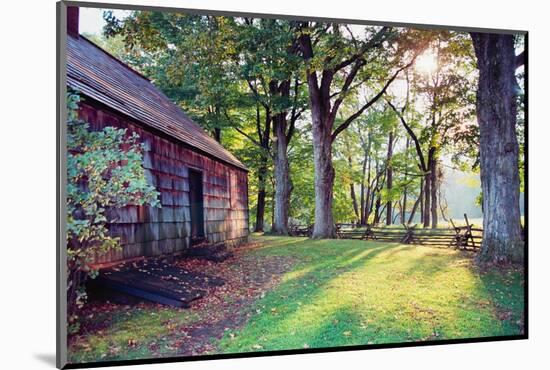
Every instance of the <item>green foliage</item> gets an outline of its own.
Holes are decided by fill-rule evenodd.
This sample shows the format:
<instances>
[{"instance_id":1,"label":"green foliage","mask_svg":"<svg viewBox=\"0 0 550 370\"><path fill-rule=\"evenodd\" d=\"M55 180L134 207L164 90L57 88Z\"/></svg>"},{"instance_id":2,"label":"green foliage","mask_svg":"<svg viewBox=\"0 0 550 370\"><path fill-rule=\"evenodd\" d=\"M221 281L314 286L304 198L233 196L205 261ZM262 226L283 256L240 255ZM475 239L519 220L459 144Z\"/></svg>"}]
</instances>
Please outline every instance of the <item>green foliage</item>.
<instances>
[{"instance_id":1,"label":"green foliage","mask_svg":"<svg viewBox=\"0 0 550 370\"><path fill-rule=\"evenodd\" d=\"M142 11L135 11L123 20L117 20L109 11L103 16L108 22L103 34L109 38L95 41L147 76L204 128L214 136L223 136L222 143L250 168L249 184L250 222L255 222L257 192L262 186L258 175L267 168L265 221L269 224L273 202L273 123L269 118L280 112L287 112L287 121L294 110L301 112L288 152L293 186L290 213L293 222L308 224L313 221L314 201L310 111L305 69L315 70L320 80L323 71L335 72L330 84L331 104L342 98L334 124L336 128L373 97L396 70L408 63L415 54L432 53L437 59L436 69L428 73L412 65L401 73L381 99L362 114L344 132L347 137L338 136L334 143L333 157L336 174L334 189L334 215L336 222L355 219L350 193L352 185L357 197L366 180L387 168L393 169L393 184L390 190L384 186L385 176L381 176L378 191L383 203L390 201L398 202L407 193L406 211L410 211L418 195L422 173L414 145L393 111L386 106L384 99L390 99L398 107L419 139L422 152L426 156L431 147L435 150L435 157L446 163L450 157L454 166L464 171L478 171L479 135L475 114L475 97L477 73L471 40L468 33L391 28L383 29L377 26L350 26L340 24L240 17L230 17ZM520 167L523 168L523 71L519 69L518 139L520 143ZM308 34L313 42L313 58L304 58L296 42L299 36ZM348 90L341 90L357 61L362 63ZM291 81L291 95L281 96L277 85L286 80ZM387 159L388 134L393 130L395 140L392 158ZM371 168L363 178L362 164L371 162ZM524 171L519 171L522 189ZM523 39L517 38L517 43L520 50Z\"/></svg>"},{"instance_id":2,"label":"green foliage","mask_svg":"<svg viewBox=\"0 0 550 370\"><path fill-rule=\"evenodd\" d=\"M114 36L108 38L100 34L88 34L86 33L82 35L101 48L120 60L131 65L136 62L126 51L126 46L123 37L119 35Z\"/></svg>"},{"instance_id":3,"label":"green foliage","mask_svg":"<svg viewBox=\"0 0 550 370\"><path fill-rule=\"evenodd\" d=\"M267 194L266 221L270 218L273 189L272 168L272 128L274 124L272 117L282 112L287 112L288 127L295 125L293 121L307 106L306 90L298 81L302 59L291 51L295 40L292 24L288 21L148 12L136 12L122 21L115 19L110 12L104 14L108 24L105 33L109 38L122 38L126 46L127 60L135 59L138 68L198 122L204 128L213 134L223 134L223 144L240 158L250 170L249 183L250 221L254 224L257 192L263 186L258 176L267 168L267 180L265 186ZM282 94L280 87L286 82L290 83L288 94ZM292 129L286 127L290 139Z\"/></svg>"},{"instance_id":4,"label":"green foliage","mask_svg":"<svg viewBox=\"0 0 550 370\"><path fill-rule=\"evenodd\" d=\"M291 195L290 212L290 218L295 224L308 225L313 224L314 220L315 195L314 186L313 153L313 147L310 134L312 125L308 122L299 128L289 152L289 156L291 176L293 183L293 191Z\"/></svg>"},{"instance_id":5,"label":"green foliage","mask_svg":"<svg viewBox=\"0 0 550 370\"><path fill-rule=\"evenodd\" d=\"M144 150L137 134L128 135L126 130L107 126L101 131L90 131L89 124L78 119L78 105L80 98L77 93L70 90L67 94L68 119L67 124L67 242L69 306L79 308L85 303L86 293L83 284L86 276L93 278L98 274L89 265L98 256L119 248L119 238L109 236L107 211L111 208L118 208L130 205L143 205L160 206L158 199L159 193L147 183L142 165L142 154Z\"/></svg>"},{"instance_id":6,"label":"green foliage","mask_svg":"<svg viewBox=\"0 0 550 370\"><path fill-rule=\"evenodd\" d=\"M131 64L153 80L167 95L179 104L204 128L215 136L230 124L228 120L229 110L240 105L241 94L238 90L238 81L233 61L236 56L233 18L225 17L190 15L177 13L151 12L134 12L123 21L114 18L111 13L104 13L107 24L105 35L112 37L121 37L124 41L128 55L127 60L134 60Z\"/></svg>"}]
</instances>

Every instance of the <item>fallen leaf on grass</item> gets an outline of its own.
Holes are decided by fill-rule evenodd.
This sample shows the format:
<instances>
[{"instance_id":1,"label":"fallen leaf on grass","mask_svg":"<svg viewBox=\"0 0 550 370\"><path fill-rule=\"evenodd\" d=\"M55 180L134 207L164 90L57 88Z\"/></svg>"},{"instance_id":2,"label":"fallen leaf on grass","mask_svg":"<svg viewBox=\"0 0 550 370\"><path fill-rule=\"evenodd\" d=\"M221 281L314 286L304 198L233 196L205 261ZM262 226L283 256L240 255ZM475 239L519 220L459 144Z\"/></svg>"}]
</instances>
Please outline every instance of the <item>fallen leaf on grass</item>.
<instances>
[{"instance_id":1,"label":"fallen leaf on grass","mask_svg":"<svg viewBox=\"0 0 550 370\"><path fill-rule=\"evenodd\" d=\"M511 311L503 311L505 312L500 312L498 315L498 319L502 321L511 319L512 313Z\"/></svg>"},{"instance_id":2,"label":"fallen leaf on grass","mask_svg":"<svg viewBox=\"0 0 550 370\"><path fill-rule=\"evenodd\" d=\"M109 348L109 354L112 356L117 355L119 353L120 349L120 347L114 346Z\"/></svg>"}]
</instances>

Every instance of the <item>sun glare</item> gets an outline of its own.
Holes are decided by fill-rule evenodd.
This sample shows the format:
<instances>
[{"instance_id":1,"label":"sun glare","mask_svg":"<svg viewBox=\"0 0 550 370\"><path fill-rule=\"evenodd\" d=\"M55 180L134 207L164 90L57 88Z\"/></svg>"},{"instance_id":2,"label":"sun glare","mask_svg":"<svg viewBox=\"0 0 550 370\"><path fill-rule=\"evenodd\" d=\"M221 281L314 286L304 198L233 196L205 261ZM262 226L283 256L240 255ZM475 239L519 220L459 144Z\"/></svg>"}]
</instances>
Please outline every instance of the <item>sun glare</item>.
<instances>
[{"instance_id":1,"label":"sun glare","mask_svg":"<svg viewBox=\"0 0 550 370\"><path fill-rule=\"evenodd\" d=\"M437 55L433 51L429 50L419 56L416 60L415 65L415 69L419 72L426 75L430 75L434 73L438 67Z\"/></svg>"}]
</instances>

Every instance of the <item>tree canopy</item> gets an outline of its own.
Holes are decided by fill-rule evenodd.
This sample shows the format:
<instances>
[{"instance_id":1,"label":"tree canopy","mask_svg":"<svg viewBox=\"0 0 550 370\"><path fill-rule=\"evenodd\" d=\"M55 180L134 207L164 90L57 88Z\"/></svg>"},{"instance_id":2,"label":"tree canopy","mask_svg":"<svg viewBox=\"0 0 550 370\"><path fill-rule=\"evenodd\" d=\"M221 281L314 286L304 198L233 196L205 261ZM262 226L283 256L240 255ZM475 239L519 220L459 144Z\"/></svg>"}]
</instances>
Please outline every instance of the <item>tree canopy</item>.
<instances>
[{"instance_id":1,"label":"tree canopy","mask_svg":"<svg viewBox=\"0 0 550 370\"><path fill-rule=\"evenodd\" d=\"M481 152L479 117L479 50L474 48L476 38L464 32L391 27L353 25L340 23L134 11L126 19L117 19L109 11L103 16L107 22L103 35L96 40L147 76L215 138L232 151L251 169L249 198L252 229L287 234L289 224L314 225L313 237L333 237L336 222L403 224L421 223L425 227L438 227L441 222L463 212L455 201L450 207L445 195L458 185L447 182L453 171L466 172L473 178L479 177ZM515 94L518 107L514 128L519 144L516 159L521 185L523 181L523 75L521 67L516 74ZM516 54L520 54L523 46L522 36L514 36ZM514 56L514 66L521 61ZM478 199L483 199L479 188Z\"/></svg>"}]
</instances>

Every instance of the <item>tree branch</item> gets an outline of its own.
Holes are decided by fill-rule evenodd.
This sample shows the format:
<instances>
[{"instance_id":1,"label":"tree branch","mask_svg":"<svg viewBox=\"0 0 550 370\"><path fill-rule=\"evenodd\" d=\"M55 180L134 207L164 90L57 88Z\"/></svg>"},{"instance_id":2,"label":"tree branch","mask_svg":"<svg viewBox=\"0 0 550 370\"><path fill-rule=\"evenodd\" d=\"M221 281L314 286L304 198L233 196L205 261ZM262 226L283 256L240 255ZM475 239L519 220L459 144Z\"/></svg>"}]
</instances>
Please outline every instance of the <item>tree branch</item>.
<instances>
[{"instance_id":1,"label":"tree branch","mask_svg":"<svg viewBox=\"0 0 550 370\"><path fill-rule=\"evenodd\" d=\"M355 78L361 67L365 65L364 59L358 59L355 63L353 67L348 74L345 79L339 94L340 95L335 101L332 108L330 115L333 121L339 108L346 94L349 90L350 86Z\"/></svg>"},{"instance_id":2,"label":"tree branch","mask_svg":"<svg viewBox=\"0 0 550 370\"><path fill-rule=\"evenodd\" d=\"M389 105L392 110L396 113L415 145L415 147L421 166L422 171L426 172L428 171L419 141L415 133L407 123L403 116L391 102L389 99L386 99L387 104Z\"/></svg>"},{"instance_id":3,"label":"tree branch","mask_svg":"<svg viewBox=\"0 0 550 370\"><path fill-rule=\"evenodd\" d=\"M362 57L369 49L380 46L383 40L385 35L391 28L389 27L382 27L382 29L375 34L356 54L352 55L349 59L345 60L338 64L334 67L333 71L338 71L350 65L358 59Z\"/></svg>"},{"instance_id":4,"label":"tree branch","mask_svg":"<svg viewBox=\"0 0 550 370\"><path fill-rule=\"evenodd\" d=\"M263 101L257 89L248 78L246 80L251 91L253 92L257 99L259 103L267 109L268 108L267 104Z\"/></svg>"},{"instance_id":5,"label":"tree branch","mask_svg":"<svg viewBox=\"0 0 550 370\"><path fill-rule=\"evenodd\" d=\"M400 72L409 67L413 63L414 59L410 63L403 67L397 70L394 74L386 83L379 93L377 94L362 107L355 113L349 117L335 130L331 136L333 141L336 139L337 135L347 128L354 120L358 117L367 109L379 100L385 93L388 88L391 84L396 78Z\"/></svg>"},{"instance_id":6,"label":"tree branch","mask_svg":"<svg viewBox=\"0 0 550 370\"><path fill-rule=\"evenodd\" d=\"M261 143L245 132L237 126L233 126L237 132L244 136L248 139L253 143L258 146L258 147L263 148ZM224 110L224 114L227 120L231 122L231 120L226 110L225 112Z\"/></svg>"},{"instance_id":7,"label":"tree branch","mask_svg":"<svg viewBox=\"0 0 550 370\"><path fill-rule=\"evenodd\" d=\"M256 145L261 148L262 148L262 145L256 140L248 134L240 129L239 127L235 127L235 130L244 136Z\"/></svg>"}]
</instances>

